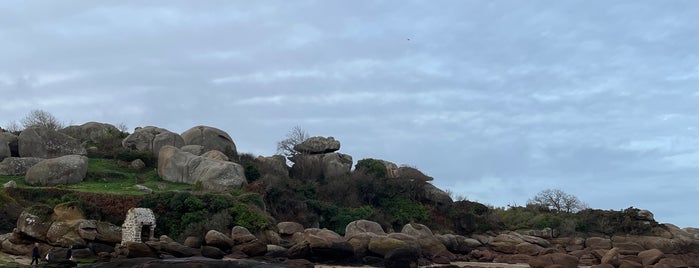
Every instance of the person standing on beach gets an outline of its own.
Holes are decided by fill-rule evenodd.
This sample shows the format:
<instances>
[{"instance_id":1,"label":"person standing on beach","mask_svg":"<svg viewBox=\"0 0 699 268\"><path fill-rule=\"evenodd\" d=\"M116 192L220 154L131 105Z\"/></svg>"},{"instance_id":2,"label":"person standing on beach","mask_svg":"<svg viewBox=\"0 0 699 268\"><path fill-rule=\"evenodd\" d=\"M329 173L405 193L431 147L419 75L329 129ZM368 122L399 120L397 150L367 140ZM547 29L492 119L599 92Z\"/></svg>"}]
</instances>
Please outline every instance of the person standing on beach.
<instances>
[{"instance_id":1,"label":"person standing on beach","mask_svg":"<svg viewBox=\"0 0 699 268\"><path fill-rule=\"evenodd\" d=\"M36 261L36 265L38 265L39 264L40 254L38 246L38 243L35 243L35 246L32 251L32 260L30 264L31 265L33 265Z\"/></svg>"}]
</instances>

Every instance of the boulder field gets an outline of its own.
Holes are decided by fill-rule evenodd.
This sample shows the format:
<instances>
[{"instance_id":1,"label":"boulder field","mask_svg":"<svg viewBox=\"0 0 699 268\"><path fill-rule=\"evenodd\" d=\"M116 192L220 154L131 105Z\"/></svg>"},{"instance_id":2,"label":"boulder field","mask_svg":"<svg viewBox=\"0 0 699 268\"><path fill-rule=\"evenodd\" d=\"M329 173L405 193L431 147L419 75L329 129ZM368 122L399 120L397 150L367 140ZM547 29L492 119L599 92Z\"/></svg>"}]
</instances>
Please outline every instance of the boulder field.
<instances>
[{"instance_id":1,"label":"boulder field","mask_svg":"<svg viewBox=\"0 0 699 268\"><path fill-rule=\"evenodd\" d=\"M343 265L364 265L390 267L411 267L416 265L447 264L458 261L527 264L531 267L576 267L580 266L603 267L696 267L699 263L699 240L694 233L669 225L662 225L654 231L660 236L618 236L566 237L546 238L510 231L464 236L453 234L436 234L425 225L414 223L405 225L400 232L386 232L376 221L358 220L347 224L344 236L327 229L307 228L296 222L278 222L274 228L254 234L244 227L236 226L226 232L211 229L202 237L187 237L182 243L165 236L142 242L121 242L121 228L104 222L85 219L78 209L65 204L54 208L31 208L18 217L16 232L0 235L0 250L6 253L18 255L29 255L34 241L40 241L42 253L53 247L62 253L71 245L81 258L97 258L99 267L113 267L138 260L156 263L180 262L172 258L184 258L205 262L226 259L261 259L280 265L270 267L294 267L299 264L325 263Z\"/></svg>"}]
</instances>

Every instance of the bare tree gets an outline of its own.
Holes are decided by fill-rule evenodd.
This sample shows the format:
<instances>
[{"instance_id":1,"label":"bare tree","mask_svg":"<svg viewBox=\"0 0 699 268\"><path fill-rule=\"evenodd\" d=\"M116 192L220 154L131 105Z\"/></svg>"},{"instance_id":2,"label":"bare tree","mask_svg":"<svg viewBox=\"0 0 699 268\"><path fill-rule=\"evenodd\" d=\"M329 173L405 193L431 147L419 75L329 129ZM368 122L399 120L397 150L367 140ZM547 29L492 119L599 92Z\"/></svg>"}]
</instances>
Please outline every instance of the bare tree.
<instances>
[{"instance_id":1,"label":"bare tree","mask_svg":"<svg viewBox=\"0 0 699 268\"><path fill-rule=\"evenodd\" d=\"M20 126L15 120L11 121L5 126L5 130L8 132L10 132L16 134L20 132L21 132L22 128Z\"/></svg>"},{"instance_id":2,"label":"bare tree","mask_svg":"<svg viewBox=\"0 0 699 268\"><path fill-rule=\"evenodd\" d=\"M548 189L540 192L526 203L529 205L535 205L543 207L560 212L565 212L570 213L579 211L587 208L587 205L578 199L576 196L570 195L558 189Z\"/></svg>"},{"instance_id":3,"label":"bare tree","mask_svg":"<svg viewBox=\"0 0 699 268\"><path fill-rule=\"evenodd\" d=\"M122 122L118 124L117 123L116 127L119 131L123 133L127 133L129 128L127 126L124 122Z\"/></svg>"},{"instance_id":4,"label":"bare tree","mask_svg":"<svg viewBox=\"0 0 699 268\"><path fill-rule=\"evenodd\" d=\"M286 138L282 140L277 143L277 154L283 155L287 157L287 158L295 155L299 153L294 149L294 146L301 143L310 137L307 132L298 126L294 126L286 135Z\"/></svg>"},{"instance_id":5,"label":"bare tree","mask_svg":"<svg viewBox=\"0 0 699 268\"><path fill-rule=\"evenodd\" d=\"M42 110L32 110L28 115L24 117L21 121L25 129L31 127L41 127L53 130L57 130L63 128L63 124L54 116L50 113Z\"/></svg>"}]
</instances>

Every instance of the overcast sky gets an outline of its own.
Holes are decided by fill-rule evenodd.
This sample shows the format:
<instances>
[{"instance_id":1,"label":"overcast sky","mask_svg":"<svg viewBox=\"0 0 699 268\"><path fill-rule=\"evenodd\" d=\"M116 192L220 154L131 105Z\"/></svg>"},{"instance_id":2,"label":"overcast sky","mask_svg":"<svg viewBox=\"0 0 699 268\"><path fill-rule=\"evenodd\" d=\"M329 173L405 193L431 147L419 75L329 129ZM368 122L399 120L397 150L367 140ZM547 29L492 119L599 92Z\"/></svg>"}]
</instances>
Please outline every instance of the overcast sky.
<instances>
[{"instance_id":1,"label":"overcast sky","mask_svg":"<svg viewBox=\"0 0 699 268\"><path fill-rule=\"evenodd\" d=\"M362 158L376 158L413 166L434 177L434 186L491 206L523 205L541 190L552 188L573 194L593 208L621 210L631 206L652 211L657 221L699 227L699 80L699 2L695 1L292 1L30 1L0 1L0 127L18 121L34 108L48 111L69 125L95 121L134 127L152 125L180 133L196 125L210 125L229 132L240 152L268 156L276 152L276 144L295 125L315 136L333 136L343 144L339 152L352 155L355 163Z\"/></svg>"}]
</instances>

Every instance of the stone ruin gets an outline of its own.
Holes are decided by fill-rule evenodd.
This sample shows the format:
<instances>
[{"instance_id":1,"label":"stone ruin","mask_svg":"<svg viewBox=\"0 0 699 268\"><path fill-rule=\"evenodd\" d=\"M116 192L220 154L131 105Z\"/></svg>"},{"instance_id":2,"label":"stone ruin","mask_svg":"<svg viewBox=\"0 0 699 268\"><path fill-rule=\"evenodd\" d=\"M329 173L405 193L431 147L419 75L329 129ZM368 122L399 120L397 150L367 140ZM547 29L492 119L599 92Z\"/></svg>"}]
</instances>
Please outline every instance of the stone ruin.
<instances>
[{"instance_id":1,"label":"stone ruin","mask_svg":"<svg viewBox=\"0 0 699 268\"><path fill-rule=\"evenodd\" d=\"M128 242L145 242L154 239L154 230L156 226L156 221L155 216L151 209L147 208L132 208L129 209L125 220L122 226L122 245Z\"/></svg>"}]
</instances>

